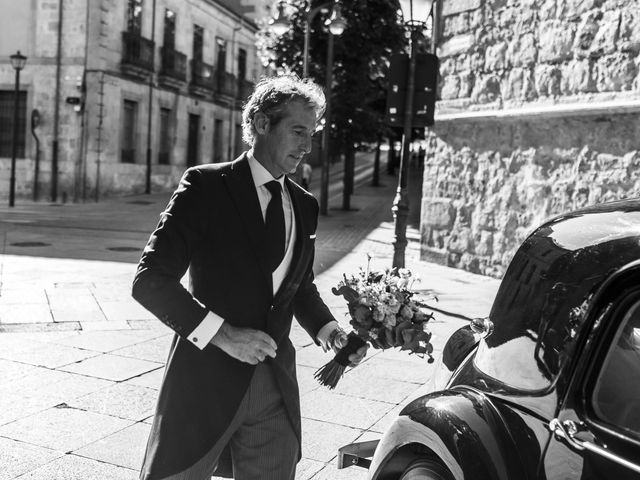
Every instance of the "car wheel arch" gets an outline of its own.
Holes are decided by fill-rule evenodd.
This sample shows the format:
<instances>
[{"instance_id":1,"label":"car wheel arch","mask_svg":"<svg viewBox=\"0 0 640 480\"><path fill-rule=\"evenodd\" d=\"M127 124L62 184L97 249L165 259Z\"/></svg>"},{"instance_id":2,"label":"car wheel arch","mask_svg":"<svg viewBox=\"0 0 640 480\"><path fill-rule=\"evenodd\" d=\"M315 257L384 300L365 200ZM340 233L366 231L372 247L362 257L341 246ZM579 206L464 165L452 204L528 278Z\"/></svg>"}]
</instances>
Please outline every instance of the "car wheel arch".
<instances>
[{"instance_id":1,"label":"car wheel arch","mask_svg":"<svg viewBox=\"0 0 640 480\"><path fill-rule=\"evenodd\" d=\"M423 396L408 405L387 431L378 448L382 452L375 451L372 480L387 480L389 472L397 472L397 465L408 464L408 460L424 458L431 460L435 459L450 471L455 480L472 477L478 479L497 480L513 478L526 478L526 476L507 455L516 447L506 429L500 413L490 405L490 401L482 392L458 387L447 391L437 392ZM468 430L470 423L483 432L467 444L455 443L454 436ZM485 450L485 444L504 445L502 449L497 448ZM483 416L477 414L481 408Z\"/></svg>"}]
</instances>

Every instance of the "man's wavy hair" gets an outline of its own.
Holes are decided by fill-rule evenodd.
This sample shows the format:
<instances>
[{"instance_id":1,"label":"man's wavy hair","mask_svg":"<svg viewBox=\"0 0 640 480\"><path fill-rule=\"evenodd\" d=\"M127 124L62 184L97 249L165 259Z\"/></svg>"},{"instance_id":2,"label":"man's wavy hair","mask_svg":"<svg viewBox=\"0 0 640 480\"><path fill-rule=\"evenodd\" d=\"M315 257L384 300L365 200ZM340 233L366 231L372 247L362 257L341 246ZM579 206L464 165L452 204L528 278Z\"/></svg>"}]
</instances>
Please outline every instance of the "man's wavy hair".
<instances>
[{"instance_id":1,"label":"man's wavy hair","mask_svg":"<svg viewBox=\"0 0 640 480\"><path fill-rule=\"evenodd\" d=\"M249 145L253 145L256 133L253 121L256 113L263 112L269 119L271 126L275 126L283 117L286 106L293 101L301 101L314 108L317 122L324 113L326 105L325 96L320 86L308 79L300 79L296 74L288 74L279 76L262 78L257 85L244 106L242 116L243 140Z\"/></svg>"}]
</instances>

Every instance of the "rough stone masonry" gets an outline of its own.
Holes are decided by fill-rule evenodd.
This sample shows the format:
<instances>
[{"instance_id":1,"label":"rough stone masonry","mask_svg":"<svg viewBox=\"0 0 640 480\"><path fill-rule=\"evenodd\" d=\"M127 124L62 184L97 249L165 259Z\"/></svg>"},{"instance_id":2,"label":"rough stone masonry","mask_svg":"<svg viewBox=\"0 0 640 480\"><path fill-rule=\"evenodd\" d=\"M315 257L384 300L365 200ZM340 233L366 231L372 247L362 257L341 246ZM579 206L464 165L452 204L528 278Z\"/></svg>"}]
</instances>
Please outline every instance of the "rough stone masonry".
<instances>
[{"instance_id":1,"label":"rough stone masonry","mask_svg":"<svg viewBox=\"0 0 640 480\"><path fill-rule=\"evenodd\" d=\"M421 218L421 257L482 274L501 277L515 250L529 231L549 216L581 206L640 195L640 0L444 0L439 28L440 83L435 126L427 132L428 149L425 164Z\"/></svg>"}]
</instances>

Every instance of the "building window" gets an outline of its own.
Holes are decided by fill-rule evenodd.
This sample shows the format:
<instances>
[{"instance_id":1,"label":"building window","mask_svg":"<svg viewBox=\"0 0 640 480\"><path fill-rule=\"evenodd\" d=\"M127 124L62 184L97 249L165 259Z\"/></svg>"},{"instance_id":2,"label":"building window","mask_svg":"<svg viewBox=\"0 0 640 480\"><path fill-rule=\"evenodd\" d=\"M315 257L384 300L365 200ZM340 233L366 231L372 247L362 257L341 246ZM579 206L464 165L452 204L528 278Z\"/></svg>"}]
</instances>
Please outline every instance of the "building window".
<instances>
[{"instance_id":1,"label":"building window","mask_svg":"<svg viewBox=\"0 0 640 480\"><path fill-rule=\"evenodd\" d=\"M163 45L166 49L175 50L175 37L176 15L173 11L169 9L165 9L164 25L163 40Z\"/></svg>"},{"instance_id":2,"label":"building window","mask_svg":"<svg viewBox=\"0 0 640 480\"><path fill-rule=\"evenodd\" d=\"M137 118L138 114L138 102L128 100L124 100L123 107L123 117L121 137L121 161L124 163L135 163L136 159Z\"/></svg>"},{"instance_id":3,"label":"building window","mask_svg":"<svg viewBox=\"0 0 640 480\"><path fill-rule=\"evenodd\" d=\"M238 80L242 80L246 79L247 57L247 50L240 48L238 54Z\"/></svg>"},{"instance_id":4,"label":"building window","mask_svg":"<svg viewBox=\"0 0 640 480\"><path fill-rule=\"evenodd\" d=\"M12 131L14 113L15 95L14 91L0 91L0 157L11 157L13 144L13 129ZM17 147L16 156L20 158L25 158L26 112L26 108L27 92L21 91L18 95L18 100Z\"/></svg>"},{"instance_id":5,"label":"building window","mask_svg":"<svg viewBox=\"0 0 640 480\"><path fill-rule=\"evenodd\" d=\"M189 114L187 149L187 166L194 166L199 164L199 140L200 120L200 116L195 114Z\"/></svg>"},{"instance_id":6,"label":"building window","mask_svg":"<svg viewBox=\"0 0 640 480\"><path fill-rule=\"evenodd\" d=\"M142 0L128 0L127 19L127 30L130 32L135 32L139 34L141 30L142 4Z\"/></svg>"},{"instance_id":7,"label":"building window","mask_svg":"<svg viewBox=\"0 0 640 480\"><path fill-rule=\"evenodd\" d=\"M204 35L204 31L203 27L194 24L193 39L193 53L192 58L199 62L203 62L203 53Z\"/></svg>"},{"instance_id":8,"label":"building window","mask_svg":"<svg viewBox=\"0 0 640 480\"><path fill-rule=\"evenodd\" d=\"M223 120L215 119L214 125L214 129L213 150L214 153L213 160L214 163L218 163L223 162Z\"/></svg>"},{"instance_id":9,"label":"building window","mask_svg":"<svg viewBox=\"0 0 640 480\"><path fill-rule=\"evenodd\" d=\"M160 108L160 119L159 123L160 128L159 135L158 164L168 165L170 162L171 140L170 134L171 134L170 128L171 110L166 108Z\"/></svg>"},{"instance_id":10,"label":"building window","mask_svg":"<svg viewBox=\"0 0 640 480\"><path fill-rule=\"evenodd\" d=\"M217 56L217 63L216 67L219 74L226 72L226 51L227 45L226 40L218 37L216 38Z\"/></svg>"}]
</instances>

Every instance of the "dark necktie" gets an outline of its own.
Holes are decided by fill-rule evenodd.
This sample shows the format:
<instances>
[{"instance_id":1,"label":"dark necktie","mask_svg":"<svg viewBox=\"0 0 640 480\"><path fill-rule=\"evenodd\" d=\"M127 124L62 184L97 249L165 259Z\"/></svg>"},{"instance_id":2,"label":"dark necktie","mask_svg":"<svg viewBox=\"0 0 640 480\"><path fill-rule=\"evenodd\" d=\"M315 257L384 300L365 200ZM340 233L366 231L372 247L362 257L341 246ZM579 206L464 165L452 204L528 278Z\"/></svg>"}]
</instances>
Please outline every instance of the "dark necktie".
<instances>
[{"instance_id":1,"label":"dark necktie","mask_svg":"<svg viewBox=\"0 0 640 480\"><path fill-rule=\"evenodd\" d=\"M267 236L267 243L268 259L272 272L278 267L284 257L285 249L285 225L283 208L282 203L282 197L281 184L277 181L271 181L264 185L270 192L272 197L267 207L265 221Z\"/></svg>"}]
</instances>

